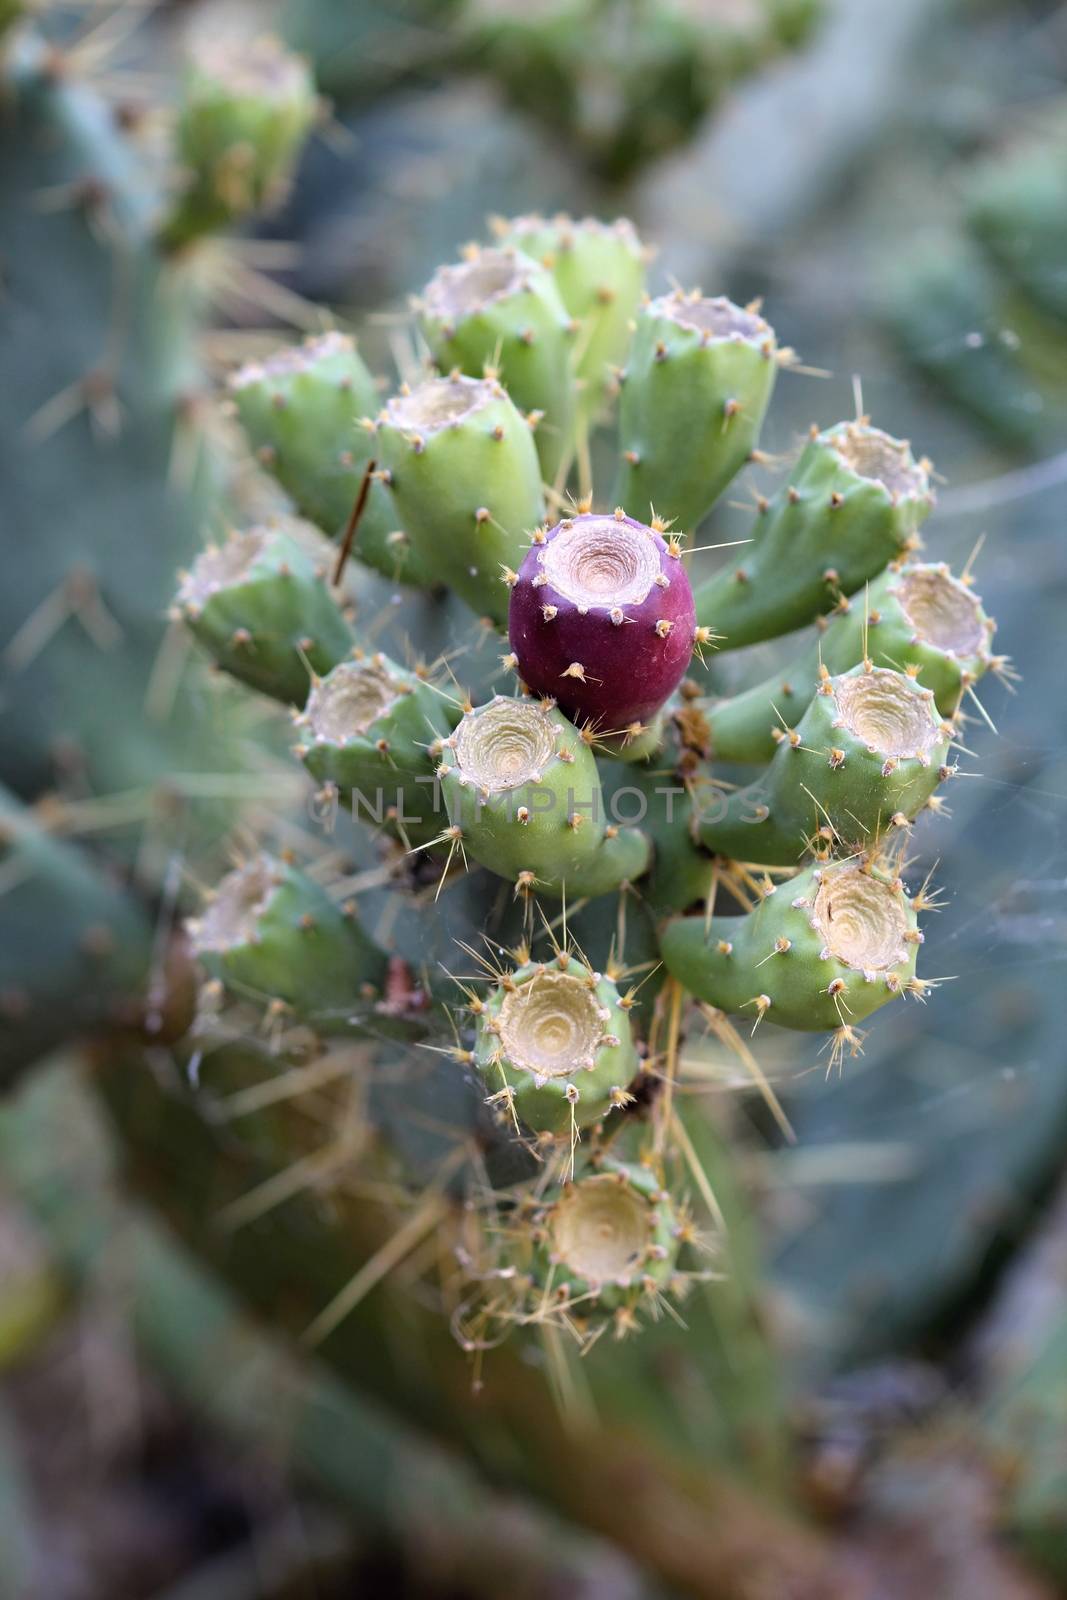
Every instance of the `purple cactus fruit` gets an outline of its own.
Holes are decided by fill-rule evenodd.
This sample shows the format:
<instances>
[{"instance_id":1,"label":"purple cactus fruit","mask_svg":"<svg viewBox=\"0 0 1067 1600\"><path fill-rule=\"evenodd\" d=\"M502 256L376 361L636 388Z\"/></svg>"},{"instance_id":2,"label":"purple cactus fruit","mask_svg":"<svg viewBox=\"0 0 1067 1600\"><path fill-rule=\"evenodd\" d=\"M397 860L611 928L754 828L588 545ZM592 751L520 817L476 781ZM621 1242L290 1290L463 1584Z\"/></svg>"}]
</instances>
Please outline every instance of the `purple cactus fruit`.
<instances>
[{"instance_id":1,"label":"purple cactus fruit","mask_svg":"<svg viewBox=\"0 0 1067 1600\"><path fill-rule=\"evenodd\" d=\"M689 665L696 635L693 597L678 545L617 509L613 515L583 514L566 518L550 530L537 530L510 592L509 633L520 676L532 692L553 698L574 722L587 723L604 735L620 733L648 723L678 685Z\"/></svg>"}]
</instances>

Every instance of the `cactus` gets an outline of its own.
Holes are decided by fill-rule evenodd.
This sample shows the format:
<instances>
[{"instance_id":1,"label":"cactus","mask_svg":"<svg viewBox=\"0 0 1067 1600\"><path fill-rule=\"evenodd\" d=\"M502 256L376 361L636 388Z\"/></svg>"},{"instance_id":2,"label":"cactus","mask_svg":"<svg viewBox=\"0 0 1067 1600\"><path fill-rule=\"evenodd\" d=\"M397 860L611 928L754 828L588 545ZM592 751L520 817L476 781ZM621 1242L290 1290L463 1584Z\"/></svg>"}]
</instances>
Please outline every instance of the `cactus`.
<instances>
[{"instance_id":1,"label":"cactus","mask_svg":"<svg viewBox=\"0 0 1067 1600\"><path fill-rule=\"evenodd\" d=\"M378 410L378 391L350 336L333 331L306 339L301 345L283 347L265 360L247 363L231 376L230 387L236 416L257 458L292 499L297 510L331 539L344 530L353 511L372 452L370 436L357 422ZM395 581L417 583L424 581L409 538L398 522L396 508L383 482L374 478L360 517L353 555Z\"/></svg>"},{"instance_id":2,"label":"cactus","mask_svg":"<svg viewBox=\"0 0 1067 1600\"><path fill-rule=\"evenodd\" d=\"M5 639L0 706L3 780L27 801L53 789L100 796L143 791L146 803L133 822L140 829L154 788L186 773L205 783L236 766L232 724L221 704L210 721L203 716L203 689L181 670L180 639L164 625L175 568L193 562L208 524L220 516L218 458L204 425L206 381L197 348L207 320L201 251L193 245L174 256L160 240L160 218L166 215L167 162L157 165L87 76L76 39L69 49L43 42L31 24L16 31L0 71L9 123L0 161L0 184L5 210L18 222L5 261L4 323L6 370L2 440L6 509L24 544L17 580L5 585L0 607L0 634ZM185 818L178 829L190 844L220 823L217 809L212 818ZM205 250L219 264L219 243L205 240Z\"/></svg>"},{"instance_id":3,"label":"cactus","mask_svg":"<svg viewBox=\"0 0 1067 1600\"><path fill-rule=\"evenodd\" d=\"M297 155L318 111L315 88L306 64L267 35L253 40L226 40L202 47L190 65L178 117L175 144L180 168L180 192L162 232L167 249L176 249L278 201L287 187Z\"/></svg>"},{"instance_id":4,"label":"cactus","mask_svg":"<svg viewBox=\"0 0 1067 1600\"><path fill-rule=\"evenodd\" d=\"M595 173L606 182L621 182L696 133L702 120L713 110L732 83L757 69L764 61L803 43L822 8L811 0L766 0L728 13L678 0L631 4L624 0L555 0L533 7L479 0L470 9L468 28L470 64L493 74L517 106L542 120L554 136L582 153Z\"/></svg>"},{"instance_id":5,"label":"cactus","mask_svg":"<svg viewBox=\"0 0 1067 1600\"><path fill-rule=\"evenodd\" d=\"M938 710L948 718L956 713L964 695L995 661L990 649L994 629L977 596L943 564L912 562L892 564L859 598L840 600L816 643L785 668L734 697L702 707L714 755L731 762L769 762L776 747L801 718L822 675L844 673L869 658L875 666L902 668L933 692Z\"/></svg>"},{"instance_id":6,"label":"cactus","mask_svg":"<svg viewBox=\"0 0 1067 1600\"><path fill-rule=\"evenodd\" d=\"M638 829L620 829L608 821L595 759L583 736L552 704L496 697L484 706L467 711L444 747L438 773L453 837L478 863L512 880L524 891L600 895L644 873L650 861L650 843Z\"/></svg>"},{"instance_id":7,"label":"cactus","mask_svg":"<svg viewBox=\"0 0 1067 1600\"><path fill-rule=\"evenodd\" d=\"M701 999L724 1011L765 1015L782 1027L825 1031L863 1019L898 994L923 991L915 978L915 954L921 938L913 905L899 880L890 880L869 864L835 863L809 867L784 885L770 886L756 908L743 917L686 917L667 925L662 938L663 958L672 974Z\"/></svg>"},{"instance_id":8,"label":"cactus","mask_svg":"<svg viewBox=\"0 0 1067 1600\"><path fill-rule=\"evenodd\" d=\"M604 1163L619 1162L621 1192L640 1191L634 1164L647 1166L669 1209L663 1166L675 1135L670 1095L646 1107L644 1056L667 1034L673 1063L690 995L721 1019L732 1012L790 1029L832 1033L836 1053L860 1047L856 1025L892 996L926 991L915 965L925 893L908 898L900 863L912 824L950 774L961 696L990 665L992 626L974 595L944 567L911 559L932 500L929 464L863 418L812 433L783 489L759 508L752 549L692 592L684 538L664 518L696 526L751 455L783 352L758 311L675 291L640 310L629 356L622 349L618 304L637 284L598 299L589 286L644 255L631 229L523 218L498 225L499 243L438 272L415 309L442 374L397 392L368 424L369 454L427 582L456 590L490 634L506 622L518 692L505 695L458 632L444 658L410 669L372 647L359 583L349 619L314 578L345 630L328 673L309 657L308 599L279 636L312 685L297 722L297 754L323 790L352 809L338 840L414 914L400 934L396 910L361 918L377 949L343 916L344 887L254 863L226 881L194 933L207 968L228 984L331 1030L379 1030L415 1002L380 993L384 959L403 954L418 972L421 1037L491 1110L494 1164L510 1146L544 1164L537 1221L527 1206L529 1169L516 1153L502 1233L484 1248L535 1288L511 1307L521 1325L532 1316L558 1203L543 1186L573 1176L576 1193L606 1193ZM685 676L711 645L739 646L816 623L784 713L768 683L726 702L708 702ZM612 354L624 356L618 427L625 496L612 514L585 495L549 526L543 514L562 492L607 390L596 375ZM436 974L426 969L417 909L421 884L461 914L438 947L446 973L484 937L488 982L461 976L465 1004L450 1012ZM267 409L258 378L252 439L265 438L263 416L283 417L290 439L313 439L322 394L296 358L282 407ZM411 597L387 642L405 660L429 637L440 599ZM280 896L234 926L227 910L242 885L265 875ZM710 762L722 749L765 764L745 788L725 787ZM478 868L503 881L499 893L452 900ZM629 966L649 977L644 1015L618 987ZM535 915L555 900L564 929L543 913L552 953L541 953ZM310 507L316 473L310 455L297 502ZM539 466L523 406L538 409ZM388 1115L388 1139L405 1141L403 1113ZM236 611L214 635L232 650Z\"/></svg>"},{"instance_id":9,"label":"cactus","mask_svg":"<svg viewBox=\"0 0 1067 1600\"><path fill-rule=\"evenodd\" d=\"M638 1064L631 1037L629 1010L611 977L599 974L564 953L551 964L529 963L504 975L487 1001L476 1001L477 1030L474 1063L497 1104L502 1104L526 1127L536 1133L563 1133L600 1121L616 1106L625 1105Z\"/></svg>"},{"instance_id":10,"label":"cactus","mask_svg":"<svg viewBox=\"0 0 1067 1600\"><path fill-rule=\"evenodd\" d=\"M236 993L269 1002L279 1001L324 1027L332 1016L341 1021L360 1003L380 996L386 961L360 927L353 906L339 907L315 880L282 862L260 854L222 880L201 917L190 925L194 952L206 969Z\"/></svg>"},{"instance_id":11,"label":"cactus","mask_svg":"<svg viewBox=\"0 0 1067 1600\"><path fill-rule=\"evenodd\" d=\"M324 557L313 530L290 526L256 527L232 534L222 546L205 548L179 583L175 612L219 667L246 684L278 700L303 706L314 674L328 672L353 649L354 637L329 588L329 554Z\"/></svg>"},{"instance_id":12,"label":"cactus","mask_svg":"<svg viewBox=\"0 0 1067 1600\"><path fill-rule=\"evenodd\" d=\"M507 595L501 577L523 558L528 531L539 524L544 514L539 465L530 426L501 385L495 381L455 375L430 380L391 399L376 424L376 447L392 497L423 568L451 586L470 606L499 625L507 620Z\"/></svg>"},{"instance_id":13,"label":"cactus","mask_svg":"<svg viewBox=\"0 0 1067 1600\"><path fill-rule=\"evenodd\" d=\"M839 424L821 433L814 431L789 480L772 502L760 501L751 547L746 547L733 567L715 575L699 587L694 598L699 622L714 625L723 648L736 648L791 631L827 611L894 560L915 548L917 531L933 505L928 462L914 460L908 445L863 422Z\"/></svg>"},{"instance_id":14,"label":"cactus","mask_svg":"<svg viewBox=\"0 0 1067 1600\"><path fill-rule=\"evenodd\" d=\"M401 837L423 844L437 834L439 820L435 814L430 749L444 738L456 719L449 704L419 674L407 671L381 654L344 662L312 686L304 711L295 721L302 742L296 748L309 772L358 812L361 804L369 804L376 822L390 820Z\"/></svg>"},{"instance_id":15,"label":"cactus","mask_svg":"<svg viewBox=\"0 0 1067 1600\"><path fill-rule=\"evenodd\" d=\"M537 445L543 473L552 481L571 448L576 405L573 366L575 324L566 311L551 273L517 249L475 248L461 263L440 268L418 299L421 328L435 360L444 372L456 367L471 376L481 377L489 367L495 370L517 406L537 416Z\"/></svg>"},{"instance_id":16,"label":"cactus","mask_svg":"<svg viewBox=\"0 0 1067 1600\"><path fill-rule=\"evenodd\" d=\"M753 307L743 309L722 298L706 298L677 291L643 307L622 379L619 423L622 469L616 493L620 503L646 516L658 515L687 532L695 528L753 452L772 393L779 362L789 354L778 349L773 331Z\"/></svg>"},{"instance_id":17,"label":"cactus","mask_svg":"<svg viewBox=\"0 0 1067 1600\"><path fill-rule=\"evenodd\" d=\"M645 284L646 254L630 221L620 218L610 225L589 217L576 221L565 215L544 218L531 214L509 222L498 218L496 228L499 243L533 257L552 272L566 310L579 323L576 375L581 388L579 403L583 414L594 417L602 410L630 341L629 324L638 312Z\"/></svg>"},{"instance_id":18,"label":"cactus","mask_svg":"<svg viewBox=\"0 0 1067 1600\"><path fill-rule=\"evenodd\" d=\"M69 1037L120 1025L136 1026L143 1010L152 941L147 915L135 897L76 845L50 834L41 819L0 788L0 941L6 957L0 999L0 1090L7 1088L20 1071Z\"/></svg>"}]
</instances>

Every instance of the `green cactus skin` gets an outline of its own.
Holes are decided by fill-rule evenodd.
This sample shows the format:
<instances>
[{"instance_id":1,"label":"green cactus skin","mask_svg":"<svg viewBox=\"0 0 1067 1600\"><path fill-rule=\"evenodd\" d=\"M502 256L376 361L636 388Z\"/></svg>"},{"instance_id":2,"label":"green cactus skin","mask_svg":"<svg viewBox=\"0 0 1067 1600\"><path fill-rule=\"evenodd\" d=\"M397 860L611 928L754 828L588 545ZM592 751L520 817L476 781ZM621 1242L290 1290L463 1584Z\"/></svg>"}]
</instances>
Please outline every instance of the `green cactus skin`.
<instances>
[{"instance_id":1,"label":"green cactus skin","mask_svg":"<svg viewBox=\"0 0 1067 1600\"><path fill-rule=\"evenodd\" d=\"M274 699L302 706L307 699L312 673L325 673L351 652L354 642L352 631L328 588L329 550L322 559L315 530L290 523L233 532L223 546L207 548L182 578L177 597L177 613L219 668Z\"/></svg>"},{"instance_id":2,"label":"green cactus skin","mask_svg":"<svg viewBox=\"0 0 1067 1600\"><path fill-rule=\"evenodd\" d=\"M771 502L761 502L752 540L734 564L696 587L697 622L714 628L721 649L731 649L768 639L809 623L915 546L917 530L933 505L927 462L916 462L906 444L862 422L838 424L811 437L788 481Z\"/></svg>"},{"instance_id":3,"label":"green cactus skin","mask_svg":"<svg viewBox=\"0 0 1067 1600\"><path fill-rule=\"evenodd\" d=\"M335 789L363 820L385 821L396 811L393 830L419 844L439 834L443 817L435 807L435 780L431 751L456 722L459 712L415 673L407 671L380 653L368 658L357 653L357 659L343 662L313 684L304 712L295 720L302 741L295 750L312 776Z\"/></svg>"},{"instance_id":4,"label":"green cactus skin","mask_svg":"<svg viewBox=\"0 0 1067 1600\"><path fill-rule=\"evenodd\" d=\"M380 991L385 978L386 958L360 927L352 911L337 904L317 881L280 860L262 853L226 876L215 889L202 916L188 924L195 954L206 969L233 992L265 1002L280 1001L301 1016L320 1021L350 1017L361 1001L372 1000Z\"/></svg>"},{"instance_id":5,"label":"green cactus skin","mask_svg":"<svg viewBox=\"0 0 1067 1600\"><path fill-rule=\"evenodd\" d=\"M485 1082L491 1103L502 1105L531 1132L564 1135L597 1122L626 1100L626 1092L639 1067L632 1039L629 1011L611 978L593 971L576 958L563 953L550 964L530 962L509 973L486 1000L477 1002L477 1031L472 1063Z\"/></svg>"},{"instance_id":6,"label":"green cactus skin","mask_svg":"<svg viewBox=\"0 0 1067 1600\"><path fill-rule=\"evenodd\" d=\"M579 732L551 703L497 698L467 713L445 744L438 772L451 825L459 831L464 850L482 866L523 886L547 894L598 895L640 876L649 866L651 846L639 829L615 827L608 819L595 758Z\"/></svg>"},{"instance_id":7,"label":"green cactus skin","mask_svg":"<svg viewBox=\"0 0 1067 1600\"><path fill-rule=\"evenodd\" d=\"M77 846L49 835L31 811L0 787L0 866L4 887L0 899L0 945L5 955L0 987L0 1089L6 1088L25 1067L69 1037L134 1019L141 1008L152 943L151 927L139 902Z\"/></svg>"},{"instance_id":8,"label":"green cactus skin","mask_svg":"<svg viewBox=\"0 0 1067 1600\"><path fill-rule=\"evenodd\" d=\"M379 399L376 383L349 336L332 331L283 348L265 360L246 363L231 377L229 386L236 414L257 459L289 495L299 513L332 539L344 530L359 495L365 470L373 455L373 436L359 422L377 412ZM351 554L395 582L427 584L431 577L415 556L385 484L374 478L360 519Z\"/></svg>"},{"instance_id":9,"label":"green cactus skin","mask_svg":"<svg viewBox=\"0 0 1067 1600\"><path fill-rule=\"evenodd\" d=\"M861 598L843 599L825 625L820 639L792 664L736 697L702 707L709 728L712 753L721 760L740 762L768 762L787 731L800 721L823 671L836 676L868 659L875 665L913 671L918 683L933 690L938 709L945 717L954 715L967 688L979 680L993 660L990 650L995 624L987 617L977 596L942 563L893 563Z\"/></svg>"},{"instance_id":10,"label":"green cactus skin","mask_svg":"<svg viewBox=\"0 0 1067 1600\"><path fill-rule=\"evenodd\" d=\"M622 383L619 411L619 440L622 462L615 498L630 514L646 521L654 515L664 518L679 531L692 532L753 452L777 376L779 353L773 330L755 311L741 309L724 298L709 299L677 291L652 301L640 312Z\"/></svg>"},{"instance_id":11,"label":"green cactus skin","mask_svg":"<svg viewBox=\"0 0 1067 1600\"><path fill-rule=\"evenodd\" d=\"M306 63L269 37L215 42L192 61L179 111L175 142L177 158L185 170L185 185L162 232L163 243L173 250L281 199L289 182L298 152L319 111L314 84Z\"/></svg>"},{"instance_id":12,"label":"green cactus skin","mask_svg":"<svg viewBox=\"0 0 1067 1600\"><path fill-rule=\"evenodd\" d=\"M740 917L688 916L668 923L661 934L662 957L671 975L701 1000L724 1011L763 1017L789 1029L823 1031L861 1021L914 982L917 946L921 941L915 910L901 883L866 863L841 862L810 865L795 878L768 888L757 908Z\"/></svg>"},{"instance_id":13,"label":"green cactus skin","mask_svg":"<svg viewBox=\"0 0 1067 1600\"><path fill-rule=\"evenodd\" d=\"M1067 253L1067 160L1064 156L1064 142L1067 126L1061 115L1059 127L981 165L967 184L966 203L967 223L973 234L1015 287L1040 310L1060 323L1067 319L1067 286L1064 282L1063 262Z\"/></svg>"},{"instance_id":14,"label":"green cactus skin","mask_svg":"<svg viewBox=\"0 0 1067 1600\"><path fill-rule=\"evenodd\" d=\"M509 592L506 581L525 557L531 531L545 520L539 463L531 427L498 382L456 375L432 379L391 399L377 421L375 447L397 508L421 566L457 591L475 610L501 627L507 620Z\"/></svg>"},{"instance_id":15,"label":"green cactus skin","mask_svg":"<svg viewBox=\"0 0 1067 1600\"><path fill-rule=\"evenodd\" d=\"M437 365L445 372L457 367L469 376L480 377L492 367L520 410L541 414L535 434L543 475L550 483L571 451L575 418L575 386L573 361L576 327L566 310L551 273L518 250L474 249L461 263L439 268L418 302L421 329Z\"/></svg>"},{"instance_id":16,"label":"green cactus skin","mask_svg":"<svg viewBox=\"0 0 1067 1600\"><path fill-rule=\"evenodd\" d=\"M551 1292L565 1290L577 1314L610 1313L636 1309L643 1298L669 1288L679 1252L678 1219L670 1196L649 1167L607 1158L596 1172L573 1183L533 1218L541 1240L532 1276Z\"/></svg>"},{"instance_id":17,"label":"green cactus skin","mask_svg":"<svg viewBox=\"0 0 1067 1600\"><path fill-rule=\"evenodd\" d=\"M746 788L716 795L717 804L698 796L697 838L711 850L742 860L769 865L796 863L808 842L830 829L835 842L850 844L871 840L891 827L912 820L928 802L939 782L952 773L946 764L953 730L937 718L932 690L920 688L910 677L888 668L869 668L863 663L847 673L821 681L799 725L782 741L765 773Z\"/></svg>"},{"instance_id":18,"label":"green cactus skin","mask_svg":"<svg viewBox=\"0 0 1067 1600\"><path fill-rule=\"evenodd\" d=\"M566 310L580 324L576 339L576 375L580 386L579 409L585 417L594 417L601 412L615 381L615 370L623 360L630 342L632 321L637 315L644 291L647 253L631 222L622 217L609 224L590 217L575 221L563 213L549 218L530 214L494 224L500 245L513 247L538 260L553 275Z\"/></svg>"}]
</instances>

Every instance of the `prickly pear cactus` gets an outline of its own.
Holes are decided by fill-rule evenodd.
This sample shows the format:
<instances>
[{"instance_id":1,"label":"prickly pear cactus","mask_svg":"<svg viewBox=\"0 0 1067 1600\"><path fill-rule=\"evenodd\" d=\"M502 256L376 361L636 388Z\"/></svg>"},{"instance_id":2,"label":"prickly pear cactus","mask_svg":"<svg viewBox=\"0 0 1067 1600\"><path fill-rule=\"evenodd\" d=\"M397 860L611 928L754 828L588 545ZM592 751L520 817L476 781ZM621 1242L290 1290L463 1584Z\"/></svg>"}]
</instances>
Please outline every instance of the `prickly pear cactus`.
<instances>
[{"instance_id":1,"label":"prickly pear cactus","mask_svg":"<svg viewBox=\"0 0 1067 1600\"><path fill-rule=\"evenodd\" d=\"M288 853L247 857L210 895L189 936L208 976L195 1039L200 1070L257 1008L282 1038L330 1058L361 1039L370 1059L369 1116L427 1233L452 1239L451 1326L476 1363L509 1332L588 1350L609 1330L614 1341L715 1296L710 1263L724 1247L703 1117L688 1104L684 1042L705 1030L759 1078L743 1028L826 1033L832 1061L862 1048L860 1024L882 1006L924 994L921 921L933 898L908 879L914 826L955 770L963 698L986 669L1004 669L970 580L922 558L919 531L934 503L930 463L863 417L813 429L778 494L758 503L751 537L737 559L696 583L691 576L696 532L736 474L753 458L777 372L794 361L760 310L692 292L638 297L645 254L630 225L522 217L436 274L412 314L435 368L363 414L346 344L282 354L231 384L250 449L334 544L336 564L304 561L282 531L238 533L183 577L177 605L209 659L294 719L296 755L318 786L308 804L332 831L318 850L299 829ZM812 640L783 689L763 681L725 703L702 692L704 656L769 640L807 624ZM361 525L376 500L423 581L385 592L377 548L361 545ZM590 434L617 395L617 481L585 493ZM726 786L712 764L718 753L759 766L749 784ZM342 1292L314 1324L327 1337L355 1310ZM345 453L350 514L344 518L337 467ZM460 1213L434 1209L442 1193L464 1200Z\"/></svg>"},{"instance_id":2,"label":"prickly pear cactus","mask_svg":"<svg viewBox=\"0 0 1067 1600\"><path fill-rule=\"evenodd\" d=\"M284 183L307 118L273 117L273 93L252 83L266 63L314 108L303 65L271 44L239 65L216 60L214 99L200 77L197 92L179 99L172 126L158 141L106 97L116 80L94 19L71 5L51 13L44 5L10 28L0 60L0 197L11 228L4 250L0 326L5 382L0 400L0 459L6 519L20 550L0 596L0 761L5 892L0 898L0 938L13 955L0 1006L5 1078L64 1037L145 1017L144 989L152 986L153 914L142 898L162 889L169 905L177 860L228 825L238 771L239 704L188 673L189 650L166 616L177 564L194 560L207 524L223 516L214 442L204 425L207 381L201 346L227 245L202 235L265 200ZM277 637L263 658L235 660L256 683L288 665ZM310 655L323 671L351 648L351 633L342 625ZM198 611L200 627L219 626L210 595ZM225 84L235 73L240 93L224 115ZM293 548L292 565L311 573L312 557ZM280 562L280 535L264 552ZM227 164L226 204L217 179Z\"/></svg>"}]
</instances>

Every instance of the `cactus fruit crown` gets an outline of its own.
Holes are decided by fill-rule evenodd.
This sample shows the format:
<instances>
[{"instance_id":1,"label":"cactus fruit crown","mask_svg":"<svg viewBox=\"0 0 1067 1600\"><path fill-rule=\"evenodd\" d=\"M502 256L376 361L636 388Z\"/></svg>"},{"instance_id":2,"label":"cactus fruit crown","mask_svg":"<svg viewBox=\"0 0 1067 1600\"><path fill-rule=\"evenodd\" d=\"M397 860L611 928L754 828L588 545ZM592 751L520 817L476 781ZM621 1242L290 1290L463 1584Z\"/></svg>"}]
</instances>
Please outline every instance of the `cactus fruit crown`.
<instances>
[{"instance_id":1,"label":"cactus fruit crown","mask_svg":"<svg viewBox=\"0 0 1067 1600\"><path fill-rule=\"evenodd\" d=\"M879 483L894 500L905 498L927 500L930 495L929 475L925 464L914 461L908 443L897 439L877 428L855 423L833 431L829 435L829 442L844 467L857 477Z\"/></svg>"},{"instance_id":2,"label":"cactus fruit crown","mask_svg":"<svg viewBox=\"0 0 1067 1600\"><path fill-rule=\"evenodd\" d=\"M411 692L410 686L393 674L384 656L380 654L368 660L341 663L327 677L313 684L301 722L313 739L342 743L365 734L381 719L386 717L400 696Z\"/></svg>"},{"instance_id":3,"label":"cactus fruit crown","mask_svg":"<svg viewBox=\"0 0 1067 1600\"><path fill-rule=\"evenodd\" d=\"M457 1011L429 977L421 1041L458 1064L488 1110L492 1142L515 1142L539 1169L500 1193L469 1262L473 1279L507 1289L505 1320L532 1324L556 1316L583 1338L606 1311L622 1333L695 1274L677 1265L692 1228L675 1188L686 1168L675 1096L689 995L711 1014L830 1034L836 1057L861 1045L857 1024L896 996L927 992L915 969L926 890L910 898L901 879L904 840L920 811L939 808L962 695L990 667L993 626L966 581L915 557L919 527L933 504L929 464L863 417L811 432L780 491L758 502L750 541L693 592L684 547L728 483L752 460L778 371L793 362L759 307L695 293L644 294L646 254L630 224L523 217L494 224L498 242L439 269L414 306L435 369L378 404L376 383L345 334L330 333L246 367L231 382L232 405L260 460L319 529L312 544L288 525L251 531L202 556L180 587L179 607L218 666L295 708L299 758L335 796L393 795L369 839L397 903L418 892L409 850L443 895L470 869L509 881L515 893L482 897L487 957ZM311 874L263 859L228 877L195 930L196 948L212 975L240 995L272 996L320 1031L368 1025L354 997L382 993L387 956ZM457 621L439 668L401 668L410 639L368 649L361 586L350 570L331 586L326 541L345 527L344 555L387 571L381 530L404 531L407 591L398 614L424 645L445 585L481 618L486 637L507 628L513 693L498 669L472 668L472 693L443 678L469 647L469 624ZM701 693L702 652L768 641L807 624L811 643L793 671L723 700ZM619 476L608 501L567 494L572 467L587 478L589 433L617 403ZM399 933L393 909L382 920L391 954L424 963L425 917ZM552 954L541 960L532 921L540 899L562 901L563 946L545 917ZM710 764L716 754L761 764L751 784L725 787ZM642 973L642 1005L618 986L624 972Z\"/></svg>"},{"instance_id":4,"label":"cactus fruit crown","mask_svg":"<svg viewBox=\"0 0 1067 1600\"><path fill-rule=\"evenodd\" d=\"M536 702L516 701L499 695L486 705L473 711L462 719L457 731L447 743L455 755L456 776L461 784L470 784L486 794L514 789L531 782L539 782L549 765L558 758L557 728L553 721L551 706Z\"/></svg>"},{"instance_id":5,"label":"cactus fruit crown","mask_svg":"<svg viewBox=\"0 0 1067 1600\"><path fill-rule=\"evenodd\" d=\"M455 265L441 267L423 292L422 302L427 312L438 317L447 328L464 317L527 289L532 275L536 269L530 260L518 251L503 249L483 249L469 259Z\"/></svg>"}]
</instances>

